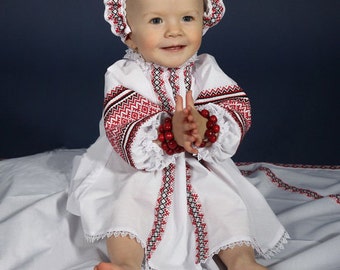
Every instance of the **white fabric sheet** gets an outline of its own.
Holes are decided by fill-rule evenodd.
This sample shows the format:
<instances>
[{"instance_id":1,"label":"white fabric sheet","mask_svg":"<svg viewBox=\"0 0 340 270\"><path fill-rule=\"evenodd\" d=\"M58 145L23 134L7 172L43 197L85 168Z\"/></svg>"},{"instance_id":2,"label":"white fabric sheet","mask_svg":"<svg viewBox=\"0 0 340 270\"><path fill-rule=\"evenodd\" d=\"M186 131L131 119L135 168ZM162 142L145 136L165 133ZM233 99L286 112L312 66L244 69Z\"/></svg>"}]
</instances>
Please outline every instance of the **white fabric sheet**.
<instances>
[{"instance_id":1,"label":"white fabric sheet","mask_svg":"<svg viewBox=\"0 0 340 270\"><path fill-rule=\"evenodd\" d=\"M80 150L61 150L20 158L0 161L0 269L8 270L21 269L43 270L47 269L56 270L89 270L100 261L107 260L105 242L90 244L85 241L79 218L68 213L66 209L67 192L73 157L84 152ZM266 265L272 270L321 270L340 270L340 166L325 167L315 166L277 165L265 163L253 163L251 164L239 164L239 168L264 196L287 230L290 235L291 239L283 251L271 260L260 262Z\"/></svg>"}]
</instances>

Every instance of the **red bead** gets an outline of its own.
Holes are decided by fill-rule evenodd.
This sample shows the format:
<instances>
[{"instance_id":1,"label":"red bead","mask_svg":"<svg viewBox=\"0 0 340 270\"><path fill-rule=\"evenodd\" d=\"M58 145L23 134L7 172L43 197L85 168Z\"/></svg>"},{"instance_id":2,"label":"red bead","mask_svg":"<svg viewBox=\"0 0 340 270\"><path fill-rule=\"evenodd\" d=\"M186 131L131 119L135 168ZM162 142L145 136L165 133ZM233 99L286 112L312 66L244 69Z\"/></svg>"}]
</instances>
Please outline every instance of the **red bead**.
<instances>
[{"instance_id":1,"label":"red bead","mask_svg":"<svg viewBox=\"0 0 340 270\"><path fill-rule=\"evenodd\" d=\"M175 150L176 153L180 153L184 151L183 147L182 147L178 145Z\"/></svg>"},{"instance_id":2,"label":"red bead","mask_svg":"<svg viewBox=\"0 0 340 270\"><path fill-rule=\"evenodd\" d=\"M165 151L167 151L169 148L166 142L164 142L161 144L161 148Z\"/></svg>"},{"instance_id":3,"label":"red bead","mask_svg":"<svg viewBox=\"0 0 340 270\"><path fill-rule=\"evenodd\" d=\"M206 124L206 126L208 129L212 129L215 124L214 122L213 122L209 119Z\"/></svg>"},{"instance_id":4,"label":"red bead","mask_svg":"<svg viewBox=\"0 0 340 270\"><path fill-rule=\"evenodd\" d=\"M217 140L217 136L216 135L212 135L208 137L209 142L211 143L215 143Z\"/></svg>"},{"instance_id":5,"label":"red bead","mask_svg":"<svg viewBox=\"0 0 340 270\"><path fill-rule=\"evenodd\" d=\"M177 145L178 146L175 140L170 140L172 141L167 142L168 147L173 150L176 149Z\"/></svg>"},{"instance_id":6,"label":"red bead","mask_svg":"<svg viewBox=\"0 0 340 270\"><path fill-rule=\"evenodd\" d=\"M215 125L212 127L212 131L215 133L219 133L220 129L220 126L219 125Z\"/></svg>"},{"instance_id":7,"label":"red bead","mask_svg":"<svg viewBox=\"0 0 340 270\"><path fill-rule=\"evenodd\" d=\"M204 147L206 146L207 142L214 143L217 141L217 132L218 134L220 130L220 126L216 124L218 120L215 114L210 116L210 114L208 110L205 109L199 112L204 117L208 119L207 123L206 124L207 129L205 132L204 136L204 140L201 144L200 147Z\"/></svg>"},{"instance_id":8,"label":"red bead","mask_svg":"<svg viewBox=\"0 0 340 270\"><path fill-rule=\"evenodd\" d=\"M158 135L158 139L160 142L164 142L165 141L165 137L164 133L159 133Z\"/></svg>"},{"instance_id":9,"label":"red bead","mask_svg":"<svg viewBox=\"0 0 340 270\"><path fill-rule=\"evenodd\" d=\"M158 129L159 133L163 133L164 131L164 126L162 125L160 125Z\"/></svg>"},{"instance_id":10,"label":"red bead","mask_svg":"<svg viewBox=\"0 0 340 270\"><path fill-rule=\"evenodd\" d=\"M172 130L172 126L171 122L165 122L163 126L164 127L164 131L171 131Z\"/></svg>"},{"instance_id":11,"label":"red bead","mask_svg":"<svg viewBox=\"0 0 340 270\"><path fill-rule=\"evenodd\" d=\"M200 111L200 113L203 117L208 118L209 118L210 113L209 112L208 110L204 109Z\"/></svg>"},{"instance_id":12,"label":"red bead","mask_svg":"<svg viewBox=\"0 0 340 270\"><path fill-rule=\"evenodd\" d=\"M205 137L208 138L213 135L214 135L213 131L209 129L207 129L205 133Z\"/></svg>"},{"instance_id":13,"label":"red bead","mask_svg":"<svg viewBox=\"0 0 340 270\"><path fill-rule=\"evenodd\" d=\"M203 140L199 147L205 147L206 146L206 142L204 141Z\"/></svg>"},{"instance_id":14,"label":"red bead","mask_svg":"<svg viewBox=\"0 0 340 270\"><path fill-rule=\"evenodd\" d=\"M168 117L166 119L165 117L164 123L172 123L172 119Z\"/></svg>"},{"instance_id":15,"label":"red bead","mask_svg":"<svg viewBox=\"0 0 340 270\"><path fill-rule=\"evenodd\" d=\"M211 122L215 123L217 122L217 117L215 115L212 115L209 117L209 121L213 121Z\"/></svg>"},{"instance_id":16,"label":"red bead","mask_svg":"<svg viewBox=\"0 0 340 270\"><path fill-rule=\"evenodd\" d=\"M167 151L166 149L166 153L169 155L173 155L175 153L173 149L168 149Z\"/></svg>"},{"instance_id":17,"label":"red bead","mask_svg":"<svg viewBox=\"0 0 340 270\"><path fill-rule=\"evenodd\" d=\"M174 136L172 132L170 131L166 131L164 134L165 139L168 141L170 141L174 139Z\"/></svg>"}]
</instances>

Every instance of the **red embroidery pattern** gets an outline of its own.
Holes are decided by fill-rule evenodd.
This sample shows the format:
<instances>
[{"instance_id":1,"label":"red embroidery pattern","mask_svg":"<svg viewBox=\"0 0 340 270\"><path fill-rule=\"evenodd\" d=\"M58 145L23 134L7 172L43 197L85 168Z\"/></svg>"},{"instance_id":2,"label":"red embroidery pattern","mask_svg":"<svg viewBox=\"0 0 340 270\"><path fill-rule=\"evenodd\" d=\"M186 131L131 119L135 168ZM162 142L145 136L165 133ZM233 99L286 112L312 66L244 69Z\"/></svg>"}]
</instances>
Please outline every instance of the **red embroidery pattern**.
<instances>
[{"instance_id":1,"label":"red embroidery pattern","mask_svg":"<svg viewBox=\"0 0 340 270\"><path fill-rule=\"evenodd\" d=\"M204 260L208 258L209 254L207 230L206 227L207 226L204 220L204 215L201 210L201 205L199 202L198 194L194 193L193 188L190 182L191 176L191 171L190 166L186 163L186 176L187 198L188 212L191 218L192 223L195 228L196 242L196 263L204 262Z\"/></svg>"},{"instance_id":2,"label":"red embroidery pattern","mask_svg":"<svg viewBox=\"0 0 340 270\"><path fill-rule=\"evenodd\" d=\"M127 89L126 87L122 86L117 86L115 89L105 95L104 100L103 106L104 108L104 113L108 103L111 101L113 102L115 98L119 96L120 95L129 95L132 91ZM124 99L124 96L123 98L120 99Z\"/></svg>"},{"instance_id":3,"label":"red embroidery pattern","mask_svg":"<svg viewBox=\"0 0 340 270\"><path fill-rule=\"evenodd\" d=\"M328 196L333 199L338 203L336 204L340 204L340 194L332 194Z\"/></svg>"},{"instance_id":4,"label":"red embroidery pattern","mask_svg":"<svg viewBox=\"0 0 340 270\"><path fill-rule=\"evenodd\" d=\"M121 3L121 0L112 0L107 2L108 9L110 12L108 16L108 20L113 22L113 23L115 26L115 32L120 35L123 35L125 38L126 34L124 32L124 31L126 27L126 23L125 16L122 14L123 10Z\"/></svg>"},{"instance_id":5,"label":"red embroidery pattern","mask_svg":"<svg viewBox=\"0 0 340 270\"><path fill-rule=\"evenodd\" d=\"M251 111L250 104L248 98L239 97L238 99L237 97L224 102L220 103L219 105L229 111L229 112L235 121L237 122L241 129L242 133L242 139L246 133L249 129L251 125Z\"/></svg>"},{"instance_id":6,"label":"red embroidery pattern","mask_svg":"<svg viewBox=\"0 0 340 270\"><path fill-rule=\"evenodd\" d=\"M162 77L163 73L163 71L161 67L156 67L154 65L151 74L152 78L151 80L154 90L157 94L160 102L163 109L164 110L170 113L170 112L174 111L174 108L169 98L165 89L164 88L165 85Z\"/></svg>"},{"instance_id":7,"label":"red embroidery pattern","mask_svg":"<svg viewBox=\"0 0 340 270\"><path fill-rule=\"evenodd\" d=\"M340 169L340 165L317 165L299 164L295 164L277 163L270 163L266 162L267 164L271 164L277 166L288 168L305 169L325 169L334 170L338 170ZM253 164L255 162L236 162L237 166L241 166Z\"/></svg>"},{"instance_id":8,"label":"red embroidery pattern","mask_svg":"<svg viewBox=\"0 0 340 270\"><path fill-rule=\"evenodd\" d=\"M118 86L109 93L106 96L104 100L104 125L107 137L116 152L126 161L132 166L134 166L131 154L131 147L137 132L141 125L154 115L160 112L160 107L133 91L121 86Z\"/></svg>"},{"instance_id":9,"label":"red embroidery pattern","mask_svg":"<svg viewBox=\"0 0 340 270\"><path fill-rule=\"evenodd\" d=\"M340 165L312 165L294 164L289 164L273 163L274 165L284 167L298 168L302 168L307 169L307 168L316 169L327 169L336 170L340 169Z\"/></svg>"},{"instance_id":10,"label":"red embroidery pattern","mask_svg":"<svg viewBox=\"0 0 340 270\"><path fill-rule=\"evenodd\" d=\"M170 214L169 209L172 203L172 196L174 188L173 189L174 182L175 164L171 164L165 168L164 167L163 174L162 184L157 201L157 205L155 209L155 218L153 228L150 233L147 243L146 250L146 255L147 259L150 259L158 244L161 240L164 232L164 228L167 222L167 218Z\"/></svg>"},{"instance_id":11,"label":"red embroidery pattern","mask_svg":"<svg viewBox=\"0 0 340 270\"><path fill-rule=\"evenodd\" d=\"M261 166L253 170L241 170L241 172L244 176L248 176L258 171L260 171L264 172L274 185L275 184L278 188L294 193L298 193L305 196L316 200L328 197L332 199L338 204L340 204L340 194L332 194L325 196L321 195L314 191L307 189L301 188L287 184L281 179L276 176L273 172L273 171L268 168Z\"/></svg>"},{"instance_id":12,"label":"red embroidery pattern","mask_svg":"<svg viewBox=\"0 0 340 270\"><path fill-rule=\"evenodd\" d=\"M221 4L222 1L220 0L211 0L212 7L212 17L210 18L204 17L204 25L210 27L214 26L217 23L221 20L224 13L224 8Z\"/></svg>"},{"instance_id":13,"label":"red embroidery pattern","mask_svg":"<svg viewBox=\"0 0 340 270\"><path fill-rule=\"evenodd\" d=\"M249 99L240 87L236 85L231 86L218 88L213 89L205 90L201 92L198 98L195 102L195 105L202 105L213 102L214 103L229 111L234 120L236 121L240 128L242 133L242 138L249 129L251 124L251 109Z\"/></svg>"},{"instance_id":14,"label":"red embroidery pattern","mask_svg":"<svg viewBox=\"0 0 340 270\"><path fill-rule=\"evenodd\" d=\"M170 75L169 80L171 87L173 91L173 96L176 97L176 96L179 92L179 77L177 73L178 69L179 68L171 68L169 69Z\"/></svg>"},{"instance_id":15,"label":"red embroidery pattern","mask_svg":"<svg viewBox=\"0 0 340 270\"><path fill-rule=\"evenodd\" d=\"M192 90L191 89L192 80L191 78L192 68L194 64L192 61L190 64L185 67L184 72L184 79L185 87L186 91Z\"/></svg>"}]
</instances>

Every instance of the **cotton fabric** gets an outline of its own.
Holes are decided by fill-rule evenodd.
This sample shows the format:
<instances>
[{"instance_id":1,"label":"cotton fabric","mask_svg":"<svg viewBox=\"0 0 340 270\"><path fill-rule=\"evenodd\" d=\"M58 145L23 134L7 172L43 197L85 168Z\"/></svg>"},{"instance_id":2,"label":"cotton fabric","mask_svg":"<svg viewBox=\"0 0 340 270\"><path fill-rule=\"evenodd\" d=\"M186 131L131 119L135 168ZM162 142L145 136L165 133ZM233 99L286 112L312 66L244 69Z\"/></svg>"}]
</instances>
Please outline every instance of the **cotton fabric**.
<instances>
[{"instance_id":1,"label":"cotton fabric","mask_svg":"<svg viewBox=\"0 0 340 270\"><path fill-rule=\"evenodd\" d=\"M260 256L268 258L280 251L289 236L258 190L245 179L231 159L250 124L250 112L249 101L242 89L219 68L214 58L208 55L195 56L178 69L169 69L145 62L139 54L129 51L125 57L108 68L105 78L105 95L103 116L100 125L100 136L84 155L75 158L73 177L67 209L81 218L86 238L91 241L99 240L111 236L129 236L136 239L145 249L145 269L201 269L219 250L240 245L252 245ZM168 156L154 141L157 137L157 129L163 119L173 112L176 94L184 95L191 89L198 109L207 109L218 118L221 129L217 142L210 147L200 148L198 157L183 153Z\"/></svg>"},{"instance_id":2,"label":"cotton fabric","mask_svg":"<svg viewBox=\"0 0 340 270\"><path fill-rule=\"evenodd\" d=\"M4 160L0 161L0 264L3 269L13 270L18 269L32 270L49 269L53 266L53 270L93 270L94 266L101 261L108 260L107 253L104 241L98 241L94 243L86 242L83 233L80 218L71 214L66 211L67 194L72 170L72 161L75 156L80 156L84 153L84 149L64 149L25 157ZM317 270L321 269L334 270L339 270L340 261L338 248L340 243L340 166L312 166L293 164L274 164L257 162L253 163L238 164L238 167L249 182L259 190L287 230L291 237L284 250L269 260L259 260L263 264L271 270ZM202 268L206 270L222 270L210 259Z\"/></svg>"}]
</instances>

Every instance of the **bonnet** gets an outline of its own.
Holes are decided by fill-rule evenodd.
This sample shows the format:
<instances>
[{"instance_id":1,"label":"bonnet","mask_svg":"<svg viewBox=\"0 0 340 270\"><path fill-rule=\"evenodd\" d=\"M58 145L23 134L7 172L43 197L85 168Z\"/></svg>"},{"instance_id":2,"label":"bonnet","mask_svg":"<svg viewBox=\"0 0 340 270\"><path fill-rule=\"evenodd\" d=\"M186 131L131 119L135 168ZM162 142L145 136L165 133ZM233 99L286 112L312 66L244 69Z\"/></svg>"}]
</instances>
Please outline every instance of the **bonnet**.
<instances>
[{"instance_id":1,"label":"bonnet","mask_svg":"<svg viewBox=\"0 0 340 270\"><path fill-rule=\"evenodd\" d=\"M126 14L126 0L104 0L105 9L104 16L105 20L111 25L111 30L115 35L120 37L123 42L124 42L127 36L131 31L130 27L127 23ZM203 23L204 23L203 34L211 27L215 25L221 20L223 16L225 11L225 7L222 0L204 0L206 5L206 11L204 12Z\"/></svg>"}]
</instances>

